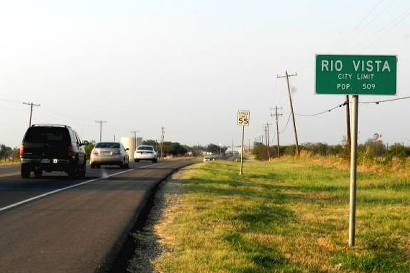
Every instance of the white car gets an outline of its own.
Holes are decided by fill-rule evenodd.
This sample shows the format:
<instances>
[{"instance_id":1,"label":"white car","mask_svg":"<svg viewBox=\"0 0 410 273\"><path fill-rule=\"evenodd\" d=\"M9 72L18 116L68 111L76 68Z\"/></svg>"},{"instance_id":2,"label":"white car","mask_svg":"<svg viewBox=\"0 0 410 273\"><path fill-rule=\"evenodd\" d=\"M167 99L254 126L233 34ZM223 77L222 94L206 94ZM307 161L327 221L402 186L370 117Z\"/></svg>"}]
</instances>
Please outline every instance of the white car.
<instances>
[{"instance_id":1,"label":"white car","mask_svg":"<svg viewBox=\"0 0 410 273\"><path fill-rule=\"evenodd\" d=\"M158 158L157 153L152 145L141 145L139 146L138 146L134 154L134 160L135 162L139 162L141 160L148 160L153 162L153 163L157 162Z\"/></svg>"},{"instance_id":2,"label":"white car","mask_svg":"<svg viewBox=\"0 0 410 273\"><path fill-rule=\"evenodd\" d=\"M127 151L121 143L115 142L98 142L95 146L91 152L90 158L90 162L91 168L99 167L102 165L118 165L122 168L129 168L129 156Z\"/></svg>"},{"instance_id":3,"label":"white car","mask_svg":"<svg viewBox=\"0 0 410 273\"><path fill-rule=\"evenodd\" d=\"M215 161L216 159L215 155L205 155L203 159L204 162L209 161Z\"/></svg>"}]
</instances>

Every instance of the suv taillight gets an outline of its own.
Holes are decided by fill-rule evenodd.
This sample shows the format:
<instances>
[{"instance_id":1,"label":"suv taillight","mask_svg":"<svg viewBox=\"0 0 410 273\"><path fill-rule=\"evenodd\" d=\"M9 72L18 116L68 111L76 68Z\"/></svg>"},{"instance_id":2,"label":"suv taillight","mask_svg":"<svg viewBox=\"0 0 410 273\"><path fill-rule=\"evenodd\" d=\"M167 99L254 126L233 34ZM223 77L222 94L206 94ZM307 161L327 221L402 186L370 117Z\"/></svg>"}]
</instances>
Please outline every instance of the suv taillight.
<instances>
[{"instance_id":1,"label":"suv taillight","mask_svg":"<svg viewBox=\"0 0 410 273\"><path fill-rule=\"evenodd\" d=\"M69 158L73 156L73 150L72 146L68 146L67 151L67 155Z\"/></svg>"},{"instance_id":2,"label":"suv taillight","mask_svg":"<svg viewBox=\"0 0 410 273\"><path fill-rule=\"evenodd\" d=\"M24 145L21 145L19 151L19 155L21 158L24 154Z\"/></svg>"}]
</instances>

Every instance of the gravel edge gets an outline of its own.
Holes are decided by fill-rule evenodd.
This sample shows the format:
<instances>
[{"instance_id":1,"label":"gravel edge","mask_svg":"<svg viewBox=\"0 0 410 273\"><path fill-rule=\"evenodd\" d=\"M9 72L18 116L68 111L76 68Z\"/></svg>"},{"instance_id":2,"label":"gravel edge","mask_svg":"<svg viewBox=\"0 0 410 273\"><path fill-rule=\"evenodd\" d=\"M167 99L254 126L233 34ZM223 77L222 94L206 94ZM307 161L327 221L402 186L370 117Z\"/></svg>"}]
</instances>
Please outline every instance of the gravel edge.
<instances>
[{"instance_id":1,"label":"gravel edge","mask_svg":"<svg viewBox=\"0 0 410 273\"><path fill-rule=\"evenodd\" d=\"M166 246L167 238L161 235L162 234L161 230L165 229L169 222L173 221L173 212L176 208L182 192L182 187L178 180L184 170L185 169L181 169L162 184L160 188L155 195L154 200L154 204L143 228L137 232L131 233L136 243L135 251L133 257L129 260L127 272L134 273L153 273L157 272L153 263L154 260L160 256L165 254L170 251Z\"/></svg>"}]
</instances>

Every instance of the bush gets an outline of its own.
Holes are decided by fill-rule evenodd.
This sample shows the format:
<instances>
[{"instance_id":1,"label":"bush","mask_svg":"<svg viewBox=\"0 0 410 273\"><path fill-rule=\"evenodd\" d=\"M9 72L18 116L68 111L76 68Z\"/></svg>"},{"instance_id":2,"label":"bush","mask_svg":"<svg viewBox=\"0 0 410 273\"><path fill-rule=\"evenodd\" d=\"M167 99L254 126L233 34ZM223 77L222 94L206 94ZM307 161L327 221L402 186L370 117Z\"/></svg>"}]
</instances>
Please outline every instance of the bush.
<instances>
[{"instance_id":1,"label":"bush","mask_svg":"<svg viewBox=\"0 0 410 273\"><path fill-rule=\"evenodd\" d=\"M85 150L87 157L87 159L90 159L91 152L95 145L95 141L93 141L89 142L86 146L85 144Z\"/></svg>"},{"instance_id":2,"label":"bush","mask_svg":"<svg viewBox=\"0 0 410 273\"><path fill-rule=\"evenodd\" d=\"M252 152L257 160L268 160L268 147L262 143L254 143L254 146ZM275 146L271 146L270 148L269 146L269 154L271 158L277 157L277 149ZM281 155L283 152L284 151L281 151Z\"/></svg>"},{"instance_id":3,"label":"bush","mask_svg":"<svg viewBox=\"0 0 410 273\"><path fill-rule=\"evenodd\" d=\"M15 161L19 159L19 148L12 148L2 144L0 146L0 161Z\"/></svg>"},{"instance_id":4,"label":"bush","mask_svg":"<svg viewBox=\"0 0 410 273\"><path fill-rule=\"evenodd\" d=\"M410 155L410 148L398 143L396 143L388 147L380 140L369 139L363 144L358 145L358 160L359 164L373 164L375 163L384 165L392 163L393 161L402 164ZM348 152L346 145L339 144L335 145L331 145L324 143L306 143L299 146L300 152L305 151L313 155L328 156L338 156L343 158L347 158L351 155ZM267 146L260 142L258 143L254 143L253 153L258 160L268 160L267 151ZM287 146L281 146L280 151L281 155L295 156L296 152L296 145L289 145ZM276 145L269 148L271 158L277 156Z\"/></svg>"},{"instance_id":5,"label":"bush","mask_svg":"<svg viewBox=\"0 0 410 273\"><path fill-rule=\"evenodd\" d=\"M381 140L378 140L368 139L364 145L366 152L371 158L384 156L386 154L387 150L386 146L385 146Z\"/></svg>"}]
</instances>

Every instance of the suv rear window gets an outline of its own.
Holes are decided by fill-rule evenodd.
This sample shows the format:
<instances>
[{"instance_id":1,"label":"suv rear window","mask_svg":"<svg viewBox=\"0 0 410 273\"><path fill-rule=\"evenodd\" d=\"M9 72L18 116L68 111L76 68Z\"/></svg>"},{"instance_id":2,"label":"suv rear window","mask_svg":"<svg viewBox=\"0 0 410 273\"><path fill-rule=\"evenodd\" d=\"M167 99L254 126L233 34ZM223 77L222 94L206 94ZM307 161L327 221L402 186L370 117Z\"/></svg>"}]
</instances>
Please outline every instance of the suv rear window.
<instances>
[{"instance_id":1,"label":"suv rear window","mask_svg":"<svg viewBox=\"0 0 410 273\"><path fill-rule=\"evenodd\" d=\"M154 150L152 146L139 146L138 145L137 150L152 151Z\"/></svg>"},{"instance_id":2,"label":"suv rear window","mask_svg":"<svg viewBox=\"0 0 410 273\"><path fill-rule=\"evenodd\" d=\"M94 147L99 148L118 148L116 149L120 148L120 144L118 143L113 143L105 142L101 142L103 143L99 143Z\"/></svg>"},{"instance_id":3,"label":"suv rear window","mask_svg":"<svg viewBox=\"0 0 410 273\"><path fill-rule=\"evenodd\" d=\"M51 142L68 144L70 143L70 139L67 128L51 127L32 127L30 128L29 128L25 136L24 141L26 143L46 143Z\"/></svg>"}]
</instances>

